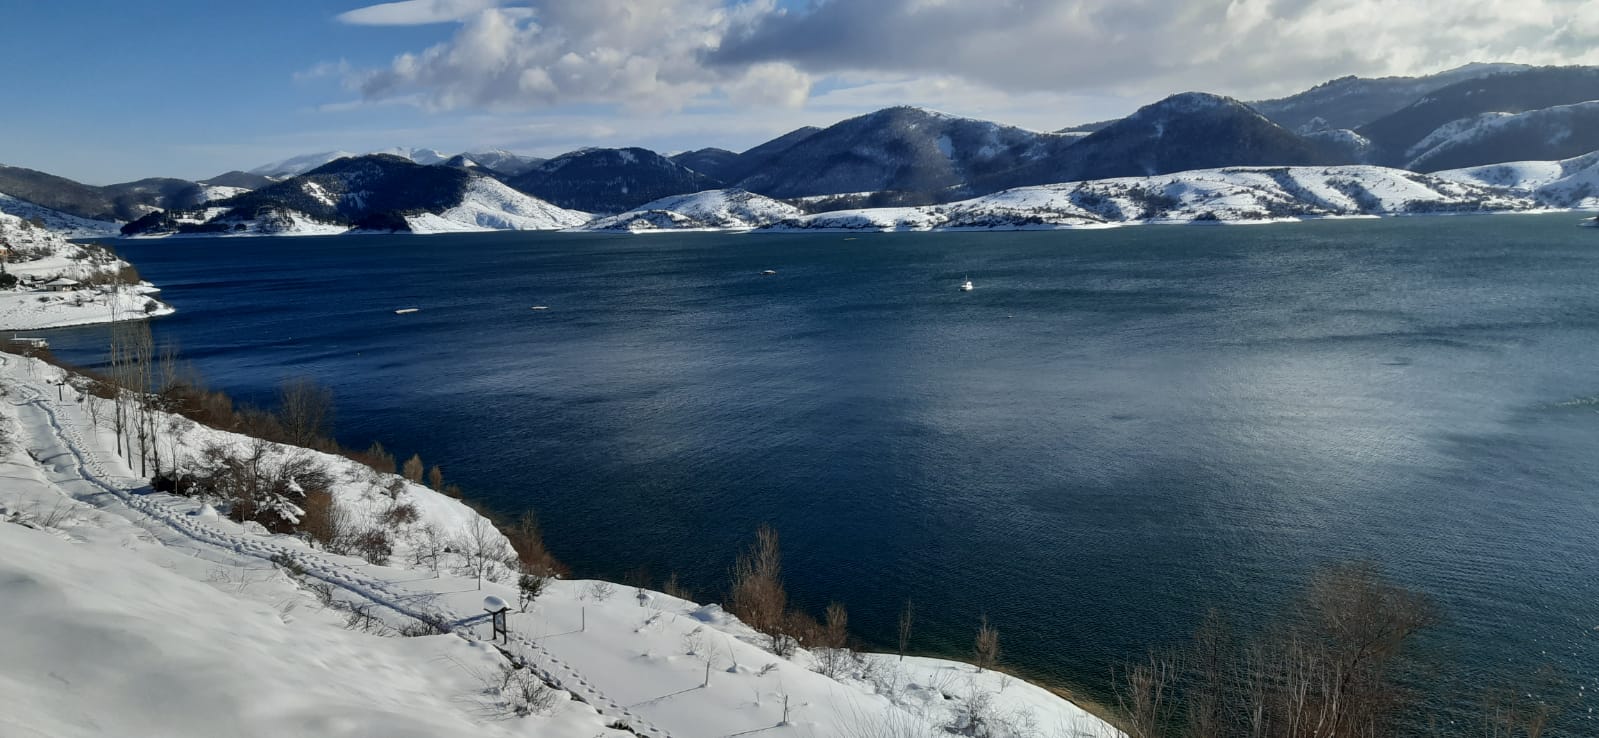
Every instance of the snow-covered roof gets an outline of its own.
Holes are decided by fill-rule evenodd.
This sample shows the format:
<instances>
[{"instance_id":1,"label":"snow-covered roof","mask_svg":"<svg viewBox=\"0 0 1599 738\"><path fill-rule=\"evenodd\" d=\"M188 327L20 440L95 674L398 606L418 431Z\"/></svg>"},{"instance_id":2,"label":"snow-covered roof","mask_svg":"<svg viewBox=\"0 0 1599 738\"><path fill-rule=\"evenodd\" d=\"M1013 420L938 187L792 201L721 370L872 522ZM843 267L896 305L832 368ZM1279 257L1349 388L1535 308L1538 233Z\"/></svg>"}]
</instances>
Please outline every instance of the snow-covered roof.
<instances>
[{"instance_id":1,"label":"snow-covered roof","mask_svg":"<svg viewBox=\"0 0 1599 738\"><path fill-rule=\"evenodd\" d=\"M79 284L78 281L62 277L50 281L44 284L48 287L55 286L75 286Z\"/></svg>"}]
</instances>

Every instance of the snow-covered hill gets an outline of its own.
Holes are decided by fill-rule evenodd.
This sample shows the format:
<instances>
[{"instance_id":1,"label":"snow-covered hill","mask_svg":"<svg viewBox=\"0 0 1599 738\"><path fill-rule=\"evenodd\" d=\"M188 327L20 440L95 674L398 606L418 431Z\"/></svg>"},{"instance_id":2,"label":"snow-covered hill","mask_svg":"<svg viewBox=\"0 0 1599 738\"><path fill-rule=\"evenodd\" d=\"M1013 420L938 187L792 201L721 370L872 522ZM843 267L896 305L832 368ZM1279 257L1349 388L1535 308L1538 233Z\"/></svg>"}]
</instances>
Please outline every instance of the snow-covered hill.
<instances>
[{"instance_id":1,"label":"snow-covered hill","mask_svg":"<svg viewBox=\"0 0 1599 738\"><path fill-rule=\"evenodd\" d=\"M1210 169L1147 177L1109 179L1021 188L941 206L855 210L822 213L784 220L767 227L774 230L873 230L1008 229L1111 226L1139 223L1241 223L1342 216L1369 216L1442 213L1522 211L1545 207L1535 196L1459 177L1435 176L1373 166L1340 166L1332 167L1265 167Z\"/></svg>"},{"instance_id":2,"label":"snow-covered hill","mask_svg":"<svg viewBox=\"0 0 1599 738\"><path fill-rule=\"evenodd\" d=\"M628 212L594 220L582 226L582 230L597 231L623 231L640 232L658 230L736 230L751 229L802 216L803 211L789 204L741 190L731 189L709 191L660 199Z\"/></svg>"},{"instance_id":3,"label":"snow-covered hill","mask_svg":"<svg viewBox=\"0 0 1599 738\"><path fill-rule=\"evenodd\" d=\"M1434 176L1460 182L1502 188L1523 197L1531 198L1545 207L1590 209L1599 207L1599 151L1581 156L1560 161L1529 161L1490 165L1440 172Z\"/></svg>"},{"instance_id":4,"label":"snow-covered hill","mask_svg":"<svg viewBox=\"0 0 1599 738\"><path fill-rule=\"evenodd\" d=\"M0 212L23 220L41 222L48 230L69 238L90 238L116 235L121 224L116 222L88 219L65 213L41 206L0 193Z\"/></svg>"},{"instance_id":5,"label":"snow-covered hill","mask_svg":"<svg viewBox=\"0 0 1599 738\"><path fill-rule=\"evenodd\" d=\"M1115 738L1117 731L1053 693L1010 676L948 661L864 653L831 662L801 648L785 659L759 647L766 640L714 604L702 605L655 591L600 582L551 580L531 606L508 613L509 637L491 646L484 608L486 594L517 603L512 572L495 559L480 582L467 552L486 548L472 542L484 519L455 500L337 457L270 445L266 468L296 455L325 465L338 497L368 521L410 504L394 555L380 565L234 522L203 500L155 492L115 450L110 402L71 390L82 381L36 360L0 353L0 375L9 399L0 405L0 556L0 615L8 636L0 641L0 732L22 736L156 735L173 738L228 735L541 736L547 738L686 738L754 734L778 738L851 738L928 735L980 725L989 738ZM211 441L255 448L252 440L165 416L158 422L168 460L189 459Z\"/></svg>"},{"instance_id":6,"label":"snow-covered hill","mask_svg":"<svg viewBox=\"0 0 1599 738\"><path fill-rule=\"evenodd\" d=\"M231 236L238 235L332 235L353 231L430 233L493 230L560 230L587 222L589 214L560 208L515 190L490 177L465 169L420 165L392 154L339 159L299 176L225 200L218 207L187 211L171 210L136 221L122 229L125 235L144 237L179 235Z\"/></svg>"},{"instance_id":7,"label":"snow-covered hill","mask_svg":"<svg viewBox=\"0 0 1599 738\"><path fill-rule=\"evenodd\" d=\"M64 234L39 227L13 215L0 213L0 247L6 248L4 277L0 279L0 330L32 330L171 315L173 309L153 296L160 291L149 283L137 279L129 264L103 248L69 242Z\"/></svg>"}]
</instances>

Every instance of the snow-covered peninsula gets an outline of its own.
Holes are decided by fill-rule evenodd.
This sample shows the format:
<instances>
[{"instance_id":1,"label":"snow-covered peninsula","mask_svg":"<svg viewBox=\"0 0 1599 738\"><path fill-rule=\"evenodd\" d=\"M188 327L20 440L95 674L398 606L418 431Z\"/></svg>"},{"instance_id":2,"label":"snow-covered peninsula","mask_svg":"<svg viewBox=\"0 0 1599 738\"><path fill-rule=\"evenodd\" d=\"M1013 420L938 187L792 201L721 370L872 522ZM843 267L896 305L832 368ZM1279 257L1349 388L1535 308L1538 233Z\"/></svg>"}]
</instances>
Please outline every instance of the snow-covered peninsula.
<instances>
[{"instance_id":1,"label":"snow-covered peninsula","mask_svg":"<svg viewBox=\"0 0 1599 738\"><path fill-rule=\"evenodd\" d=\"M230 735L565 736L690 736L750 733L807 738L929 734L980 720L995 738L1117 736L1117 731L1054 693L995 671L934 659L855 653L824 668L828 655L801 649L781 658L762 647L764 638L716 605L703 605L660 592L596 581L550 580L532 604L508 613L509 636L491 643L485 595L517 603L517 580L505 538L461 501L343 457L258 441L155 411L156 448L169 466L200 465L230 453L249 455L269 477L293 479L317 467L345 526L387 525L393 548L360 556L235 520L203 497L154 492L117 445L113 402L90 393L85 380L34 358L0 353L0 476L0 612L10 637L0 640L0 733L23 736L161 735L167 737ZM284 503L286 514L307 515L307 504ZM292 483L278 489L287 498L305 490Z\"/></svg>"},{"instance_id":2,"label":"snow-covered peninsula","mask_svg":"<svg viewBox=\"0 0 1599 738\"><path fill-rule=\"evenodd\" d=\"M33 222L0 211L0 250L4 251L4 275L0 277L0 330L32 330L164 316L175 310L155 297L159 289L138 278L131 265L101 247L70 242L63 234L50 229L43 220Z\"/></svg>"}]
</instances>

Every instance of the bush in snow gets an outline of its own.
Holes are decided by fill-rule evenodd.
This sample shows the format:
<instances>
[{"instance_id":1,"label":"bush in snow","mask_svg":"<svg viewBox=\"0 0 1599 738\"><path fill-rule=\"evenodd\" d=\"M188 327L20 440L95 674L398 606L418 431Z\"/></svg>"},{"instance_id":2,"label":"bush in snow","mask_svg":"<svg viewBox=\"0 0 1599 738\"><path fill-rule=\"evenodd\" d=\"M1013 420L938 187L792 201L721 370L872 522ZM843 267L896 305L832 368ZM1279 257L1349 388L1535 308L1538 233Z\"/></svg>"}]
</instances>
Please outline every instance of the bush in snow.
<instances>
[{"instance_id":1,"label":"bush in snow","mask_svg":"<svg viewBox=\"0 0 1599 738\"><path fill-rule=\"evenodd\" d=\"M175 486L176 492L220 501L228 505L230 518L238 522L254 521L275 533L292 533L300 523L304 512L303 504L308 494L327 491L333 480L325 468L307 453L283 453L274 451L272 443L257 439L241 446L217 443L207 445L191 465L192 471L179 477Z\"/></svg>"},{"instance_id":2,"label":"bush in snow","mask_svg":"<svg viewBox=\"0 0 1599 738\"><path fill-rule=\"evenodd\" d=\"M519 610L525 613L529 607L543 591L547 582L546 577L533 572L523 571L518 578Z\"/></svg>"}]
</instances>

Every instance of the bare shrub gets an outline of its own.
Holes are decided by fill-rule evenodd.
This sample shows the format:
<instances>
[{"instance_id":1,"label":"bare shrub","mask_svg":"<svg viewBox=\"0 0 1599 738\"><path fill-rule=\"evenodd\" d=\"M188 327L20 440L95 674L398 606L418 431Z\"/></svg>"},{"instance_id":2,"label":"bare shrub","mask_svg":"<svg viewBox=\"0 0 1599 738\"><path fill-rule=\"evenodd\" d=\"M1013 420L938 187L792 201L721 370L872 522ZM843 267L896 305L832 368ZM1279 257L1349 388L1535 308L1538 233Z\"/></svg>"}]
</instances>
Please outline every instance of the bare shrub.
<instances>
[{"instance_id":1,"label":"bare shrub","mask_svg":"<svg viewBox=\"0 0 1599 738\"><path fill-rule=\"evenodd\" d=\"M1317 572L1294 604L1280 620L1246 641L1235 642L1217 614L1210 617L1187 649L1170 653L1153 653L1143 662L1123 670L1117 685L1118 699L1129 721L1128 732L1134 738L1174 735L1188 736L1239 735L1266 738L1358 738L1393 735L1415 699L1394 677L1411 667L1406 643L1417 633L1437 622L1435 612L1425 596L1388 583L1367 563L1331 567Z\"/></svg>"},{"instance_id":2,"label":"bare shrub","mask_svg":"<svg viewBox=\"0 0 1599 738\"><path fill-rule=\"evenodd\" d=\"M999 635L997 629L991 626L985 613L981 616L979 628L974 639L973 651L975 663L980 671L984 669L991 669L996 665L999 654Z\"/></svg>"},{"instance_id":3,"label":"bare shrub","mask_svg":"<svg viewBox=\"0 0 1599 738\"><path fill-rule=\"evenodd\" d=\"M393 554L393 544L387 532L380 528L365 528L355 533L350 537L347 547L349 551L372 564L380 566L386 565Z\"/></svg>"},{"instance_id":4,"label":"bare shrub","mask_svg":"<svg viewBox=\"0 0 1599 738\"><path fill-rule=\"evenodd\" d=\"M945 730L950 733L975 738L989 738L997 733L1001 722L996 714L992 693L975 689L964 699L959 701L954 705L949 722L945 726Z\"/></svg>"},{"instance_id":5,"label":"bare shrub","mask_svg":"<svg viewBox=\"0 0 1599 738\"><path fill-rule=\"evenodd\" d=\"M420 458L419 454L412 454L414 455L405 461L402 470L402 476L409 481L420 484L423 480L424 468L424 464Z\"/></svg>"},{"instance_id":6,"label":"bare shrub","mask_svg":"<svg viewBox=\"0 0 1599 738\"><path fill-rule=\"evenodd\" d=\"M414 524L420 520L420 514L414 505L407 503L390 505L380 516L380 522L386 529L397 529Z\"/></svg>"},{"instance_id":7,"label":"bare shrub","mask_svg":"<svg viewBox=\"0 0 1599 738\"><path fill-rule=\"evenodd\" d=\"M435 465L428 471L428 486L432 489L436 491L442 490L444 485L443 478L443 473L440 466Z\"/></svg>"},{"instance_id":8,"label":"bare shrub","mask_svg":"<svg viewBox=\"0 0 1599 738\"><path fill-rule=\"evenodd\" d=\"M531 605L544 590L547 584L547 578L537 573L523 570L518 577L519 610L525 613Z\"/></svg>"},{"instance_id":9,"label":"bare shrub","mask_svg":"<svg viewBox=\"0 0 1599 738\"><path fill-rule=\"evenodd\" d=\"M346 457L358 462L382 474L395 474L397 469L395 457L385 449L381 443L375 441L366 451L346 453Z\"/></svg>"},{"instance_id":10,"label":"bare shrub","mask_svg":"<svg viewBox=\"0 0 1599 738\"><path fill-rule=\"evenodd\" d=\"M426 637L436 635L449 634L449 630L438 623L426 620L413 620L402 625L396 629L397 636L406 637Z\"/></svg>"},{"instance_id":11,"label":"bare shrub","mask_svg":"<svg viewBox=\"0 0 1599 738\"><path fill-rule=\"evenodd\" d=\"M526 510L518 519L516 523L503 532L506 536L523 568L548 577L562 577L569 574L569 569L552 555L545 546L537 517L534 511Z\"/></svg>"},{"instance_id":12,"label":"bare shrub","mask_svg":"<svg viewBox=\"0 0 1599 738\"><path fill-rule=\"evenodd\" d=\"M787 610L787 595L781 577L781 557L777 532L769 526L763 525L757 531L756 539L746 552L740 555L735 564L729 602L729 610L747 625L768 636L772 650L777 653L785 640L785 614Z\"/></svg>"},{"instance_id":13,"label":"bare shrub","mask_svg":"<svg viewBox=\"0 0 1599 738\"><path fill-rule=\"evenodd\" d=\"M555 706L559 692L543 681L532 669L507 662L497 674L496 683L491 685L491 691L498 696L505 716L526 717L536 714L545 715Z\"/></svg>"},{"instance_id":14,"label":"bare shrub","mask_svg":"<svg viewBox=\"0 0 1599 738\"><path fill-rule=\"evenodd\" d=\"M672 572L662 586L662 592L666 595L687 601L693 601L693 592L681 584L676 572Z\"/></svg>"},{"instance_id":15,"label":"bare shrub","mask_svg":"<svg viewBox=\"0 0 1599 738\"><path fill-rule=\"evenodd\" d=\"M598 603L602 603L606 601L615 593L616 587L612 583L598 580L588 582L583 591L583 597Z\"/></svg>"}]
</instances>

